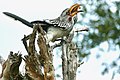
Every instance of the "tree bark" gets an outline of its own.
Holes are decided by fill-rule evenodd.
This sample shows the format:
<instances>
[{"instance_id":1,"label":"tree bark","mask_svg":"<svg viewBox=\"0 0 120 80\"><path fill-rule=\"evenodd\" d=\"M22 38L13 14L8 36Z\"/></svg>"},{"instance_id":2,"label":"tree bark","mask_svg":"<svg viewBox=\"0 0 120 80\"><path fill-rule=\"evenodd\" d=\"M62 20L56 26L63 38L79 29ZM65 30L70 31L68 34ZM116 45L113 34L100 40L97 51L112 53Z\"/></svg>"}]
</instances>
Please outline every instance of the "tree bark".
<instances>
[{"instance_id":1,"label":"tree bark","mask_svg":"<svg viewBox=\"0 0 120 80\"><path fill-rule=\"evenodd\" d=\"M19 71L19 67L21 63L22 59L21 54L18 53L20 52L12 54L14 53L12 52L10 52L10 55L9 55L7 60L3 63L2 68L2 72L0 80L22 80L23 77L21 75Z\"/></svg>"},{"instance_id":2,"label":"tree bark","mask_svg":"<svg viewBox=\"0 0 120 80\"><path fill-rule=\"evenodd\" d=\"M54 71L52 55L52 51L49 51L49 47L46 45L46 41L44 37L44 32L39 24L35 25L33 29L33 33L29 35L29 46L28 45L24 45L27 46L28 46L28 50L27 47L26 48L27 51L29 56L25 57L25 59L24 59L26 63L26 70L27 68L26 73L26 75L30 78L34 80L55 80L55 79L54 75L55 77ZM38 29L40 33L38 33L38 37L37 41L39 50L37 51L40 53L37 53L35 46L35 42L36 34L38 31ZM23 39L25 44L26 43L28 42L25 42L25 39ZM44 70L44 72L42 72L42 67ZM26 40L28 40L28 35L27 38ZM33 66L32 68L30 67Z\"/></svg>"},{"instance_id":3,"label":"tree bark","mask_svg":"<svg viewBox=\"0 0 120 80\"><path fill-rule=\"evenodd\" d=\"M82 64L78 63L77 56L77 49L76 44L72 42L73 36L74 36L74 32L68 36L65 40L67 42L62 42L58 44L54 44L56 45L49 47L51 46L46 45L46 39L44 37L45 34L43 30L40 25L41 24L37 24L33 26L33 31L30 35L26 36L26 34L22 40L26 50L28 54L27 56L26 54L23 59L19 52L17 53L10 52L10 55L9 55L7 60L6 61L0 57L0 62L2 65L2 73L0 77L0 80L55 80L55 72L53 64L53 49L57 47L62 46L62 68L63 80L76 80L76 74L77 68ZM22 59L24 60L25 64L25 75L21 75L19 69L19 67L21 63ZM37 40L37 44L35 43ZM38 45L38 50L37 48Z\"/></svg>"},{"instance_id":4,"label":"tree bark","mask_svg":"<svg viewBox=\"0 0 120 80\"><path fill-rule=\"evenodd\" d=\"M74 32L73 32L67 37L66 42L67 43L63 43L62 48L62 66L63 80L76 80L76 76L77 68L80 66L77 59L77 52L78 54L77 50L78 50L75 43L72 42L73 36L74 36Z\"/></svg>"}]
</instances>

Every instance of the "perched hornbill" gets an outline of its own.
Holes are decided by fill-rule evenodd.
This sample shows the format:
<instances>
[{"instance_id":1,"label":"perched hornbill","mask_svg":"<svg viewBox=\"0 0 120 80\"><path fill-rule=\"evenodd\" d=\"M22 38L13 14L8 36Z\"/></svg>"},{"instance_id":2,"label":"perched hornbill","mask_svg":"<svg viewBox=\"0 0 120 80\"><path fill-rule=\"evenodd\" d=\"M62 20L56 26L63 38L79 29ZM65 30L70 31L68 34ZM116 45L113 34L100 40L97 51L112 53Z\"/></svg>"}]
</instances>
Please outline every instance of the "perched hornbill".
<instances>
[{"instance_id":1,"label":"perched hornbill","mask_svg":"<svg viewBox=\"0 0 120 80\"><path fill-rule=\"evenodd\" d=\"M80 8L80 4L75 4L73 5L69 8L65 9L58 18L49 20L49 19L41 21L37 21L29 22L11 13L7 12L3 12L4 14L15 19L16 20L17 20L30 27L33 28L33 25L37 23L42 24L41 26L46 33L46 37L45 35L47 43L51 41L53 42L58 38L65 36L67 36L73 28L74 25L77 21L77 13L81 12L83 11L79 10Z\"/></svg>"}]
</instances>

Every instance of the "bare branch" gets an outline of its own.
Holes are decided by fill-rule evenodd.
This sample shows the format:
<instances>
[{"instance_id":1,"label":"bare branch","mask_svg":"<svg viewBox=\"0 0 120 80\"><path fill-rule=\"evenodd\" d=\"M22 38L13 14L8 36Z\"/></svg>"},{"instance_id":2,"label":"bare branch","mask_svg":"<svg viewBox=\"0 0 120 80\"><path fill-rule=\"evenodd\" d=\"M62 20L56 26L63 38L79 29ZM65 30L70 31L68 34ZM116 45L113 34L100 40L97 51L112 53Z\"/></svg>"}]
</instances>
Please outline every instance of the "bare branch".
<instances>
[{"instance_id":1,"label":"bare branch","mask_svg":"<svg viewBox=\"0 0 120 80\"><path fill-rule=\"evenodd\" d=\"M65 43L63 43L62 48L62 69L63 73L62 71L63 75L63 80L76 80L76 74L78 66L79 66L83 63L79 64L78 65L77 55L78 51L78 47L77 49L75 42L74 44L72 41L74 34L74 30L67 38L66 42L67 41L66 45Z\"/></svg>"},{"instance_id":2,"label":"bare branch","mask_svg":"<svg viewBox=\"0 0 120 80\"><path fill-rule=\"evenodd\" d=\"M67 51L66 53L67 49L66 51L67 47L64 42L62 45L62 58L61 56L62 60L62 68L63 80L68 80L68 76L67 67L68 69L67 62Z\"/></svg>"},{"instance_id":3,"label":"bare branch","mask_svg":"<svg viewBox=\"0 0 120 80\"><path fill-rule=\"evenodd\" d=\"M82 28L73 30L76 32L88 31L89 31L89 28L85 27Z\"/></svg>"}]
</instances>

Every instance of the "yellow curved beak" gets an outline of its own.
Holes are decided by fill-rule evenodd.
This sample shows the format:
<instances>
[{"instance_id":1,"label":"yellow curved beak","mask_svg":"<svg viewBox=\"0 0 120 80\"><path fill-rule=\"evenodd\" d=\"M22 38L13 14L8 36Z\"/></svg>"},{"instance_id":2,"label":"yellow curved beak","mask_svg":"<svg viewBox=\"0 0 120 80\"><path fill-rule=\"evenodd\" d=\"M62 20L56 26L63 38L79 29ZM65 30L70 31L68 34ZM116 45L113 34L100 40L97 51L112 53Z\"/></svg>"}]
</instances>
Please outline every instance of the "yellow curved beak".
<instances>
[{"instance_id":1,"label":"yellow curved beak","mask_svg":"<svg viewBox=\"0 0 120 80\"><path fill-rule=\"evenodd\" d=\"M80 4L77 4L77 3L73 5L69 8L68 14L72 17L78 13L80 12L84 12L83 11L79 11L80 7L81 9Z\"/></svg>"}]
</instances>

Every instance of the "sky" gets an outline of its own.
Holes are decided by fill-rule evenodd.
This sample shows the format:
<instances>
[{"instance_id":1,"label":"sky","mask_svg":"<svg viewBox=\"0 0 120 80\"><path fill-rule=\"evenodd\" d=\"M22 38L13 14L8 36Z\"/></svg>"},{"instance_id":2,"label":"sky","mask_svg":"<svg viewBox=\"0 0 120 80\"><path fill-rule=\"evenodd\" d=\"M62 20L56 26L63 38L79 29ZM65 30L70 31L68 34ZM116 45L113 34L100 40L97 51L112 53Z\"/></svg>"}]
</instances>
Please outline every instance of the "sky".
<instances>
[{"instance_id":1,"label":"sky","mask_svg":"<svg viewBox=\"0 0 120 80\"><path fill-rule=\"evenodd\" d=\"M75 2L71 0L0 0L0 38L0 55L5 59L7 59L7 55L8 56L10 51L16 52L20 51L24 56L27 52L25 50L21 40L23 38L24 34L27 35L31 33L32 29L17 21L15 21L12 19L8 17L1 13L4 12L10 12L20 16L25 19L29 21L39 20L48 19L52 19L57 17L61 14L62 10L71 6ZM84 61L83 59L84 63L78 70L78 72L81 71L79 72L81 73L77 73L77 80L111 80L112 72L103 76L101 74L102 69L101 66L102 61L107 60L112 60L117 57L114 57L113 59L113 54L112 50L108 56L107 54L102 57L102 59L98 60L96 60L96 56L95 58L97 52L95 51L98 51L96 47L95 49L92 49L91 52L92 53L88 61L87 62L85 58ZM54 64L57 65L58 61L61 62L61 58L55 55L54 60ZM120 79L120 75L116 75L114 80L116 80ZM61 69L57 69L56 72L56 74L61 72ZM116 56L118 56L119 51L116 51ZM104 43L100 46L103 47L102 45L106 45L108 44ZM0 67L0 73L1 71L1 65ZM55 66L56 69L59 66ZM59 77L57 80L61 80ZM61 56L61 54L58 55Z\"/></svg>"}]
</instances>

